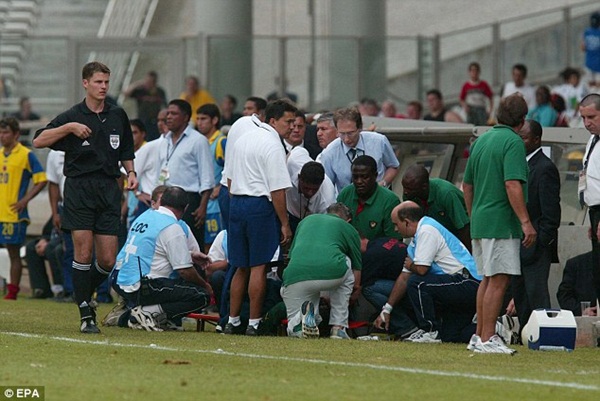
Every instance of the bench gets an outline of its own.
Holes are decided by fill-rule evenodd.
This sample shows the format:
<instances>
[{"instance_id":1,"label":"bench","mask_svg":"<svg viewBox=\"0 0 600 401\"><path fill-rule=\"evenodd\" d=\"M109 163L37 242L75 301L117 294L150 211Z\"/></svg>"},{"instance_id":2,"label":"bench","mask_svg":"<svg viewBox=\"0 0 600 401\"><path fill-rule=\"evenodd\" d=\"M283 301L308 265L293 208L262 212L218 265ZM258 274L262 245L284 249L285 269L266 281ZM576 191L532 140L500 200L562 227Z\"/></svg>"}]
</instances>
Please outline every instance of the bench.
<instances>
[{"instance_id":1,"label":"bench","mask_svg":"<svg viewBox=\"0 0 600 401\"><path fill-rule=\"evenodd\" d=\"M201 332L205 331L205 324L208 323L214 326L217 325L220 318L219 315L210 314L194 313L189 313L186 317L197 321L196 330L197 332Z\"/></svg>"}]
</instances>

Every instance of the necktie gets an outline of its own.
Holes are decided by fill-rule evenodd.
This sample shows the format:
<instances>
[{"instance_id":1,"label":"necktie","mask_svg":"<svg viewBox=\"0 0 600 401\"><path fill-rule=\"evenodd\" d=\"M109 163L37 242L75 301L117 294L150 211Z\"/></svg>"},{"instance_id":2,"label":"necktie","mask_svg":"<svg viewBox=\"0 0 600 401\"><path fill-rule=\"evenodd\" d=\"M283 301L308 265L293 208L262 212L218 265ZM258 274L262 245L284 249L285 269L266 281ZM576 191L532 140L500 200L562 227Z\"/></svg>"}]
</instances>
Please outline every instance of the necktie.
<instances>
[{"instance_id":1,"label":"necktie","mask_svg":"<svg viewBox=\"0 0 600 401\"><path fill-rule=\"evenodd\" d=\"M351 148L347 153L348 157L349 158L352 163L356 157L357 153L357 150L355 148Z\"/></svg>"}]
</instances>

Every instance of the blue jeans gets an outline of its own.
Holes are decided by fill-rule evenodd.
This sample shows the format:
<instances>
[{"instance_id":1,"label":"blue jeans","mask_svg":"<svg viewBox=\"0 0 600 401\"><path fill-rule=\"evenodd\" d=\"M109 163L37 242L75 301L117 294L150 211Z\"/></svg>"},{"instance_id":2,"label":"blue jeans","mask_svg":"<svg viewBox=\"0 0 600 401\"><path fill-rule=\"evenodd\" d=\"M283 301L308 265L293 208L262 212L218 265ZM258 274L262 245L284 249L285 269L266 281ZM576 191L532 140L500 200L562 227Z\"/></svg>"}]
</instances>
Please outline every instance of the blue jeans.
<instances>
[{"instance_id":1,"label":"blue jeans","mask_svg":"<svg viewBox=\"0 0 600 401\"><path fill-rule=\"evenodd\" d=\"M395 334L401 337L406 337L417 330L413 312L407 296L404 296L394 308L390 317L390 333ZM368 286L362 288L362 294L377 310L381 310L387 301L394 285L395 281L384 279L380 279Z\"/></svg>"}]
</instances>

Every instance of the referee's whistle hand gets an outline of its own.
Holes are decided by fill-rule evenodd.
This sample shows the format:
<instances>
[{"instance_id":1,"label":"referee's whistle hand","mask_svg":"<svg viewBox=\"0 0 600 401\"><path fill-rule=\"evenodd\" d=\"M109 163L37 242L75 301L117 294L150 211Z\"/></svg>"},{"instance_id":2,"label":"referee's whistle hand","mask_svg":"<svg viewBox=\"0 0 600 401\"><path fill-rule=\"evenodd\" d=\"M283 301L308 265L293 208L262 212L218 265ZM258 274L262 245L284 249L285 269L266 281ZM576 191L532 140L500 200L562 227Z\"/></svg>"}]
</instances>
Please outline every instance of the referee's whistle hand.
<instances>
[{"instance_id":1,"label":"referee's whistle hand","mask_svg":"<svg viewBox=\"0 0 600 401\"><path fill-rule=\"evenodd\" d=\"M82 124L74 122L68 124L70 124L70 131L76 136L81 139L85 139L89 138L92 134L92 132L90 128L83 124Z\"/></svg>"}]
</instances>

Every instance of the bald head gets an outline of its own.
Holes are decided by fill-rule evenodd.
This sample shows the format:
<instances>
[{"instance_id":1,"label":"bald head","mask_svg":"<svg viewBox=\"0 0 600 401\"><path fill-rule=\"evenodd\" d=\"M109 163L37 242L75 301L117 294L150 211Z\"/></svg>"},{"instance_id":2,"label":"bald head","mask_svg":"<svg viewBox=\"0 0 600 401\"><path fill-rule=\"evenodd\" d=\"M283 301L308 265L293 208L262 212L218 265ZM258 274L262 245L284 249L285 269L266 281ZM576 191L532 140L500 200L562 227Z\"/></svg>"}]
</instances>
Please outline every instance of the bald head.
<instances>
[{"instance_id":1,"label":"bald head","mask_svg":"<svg viewBox=\"0 0 600 401\"><path fill-rule=\"evenodd\" d=\"M399 219L403 220L407 220L418 223L418 222L424 215L422 208L416 202L408 200L401 203L395 208L398 215Z\"/></svg>"},{"instance_id":2,"label":"bald head","mask_svg":"<svg viewBox=\"0 0 600 401\"><path fill-rule=\"evenodd\" d=\"M392 221L395 226L396 231L406 238L413 237L417 229L418 223L424 215L423 209L416 203L412 201L404 201L394 208L391 214Z\"/></svg>"}]
</instances>

